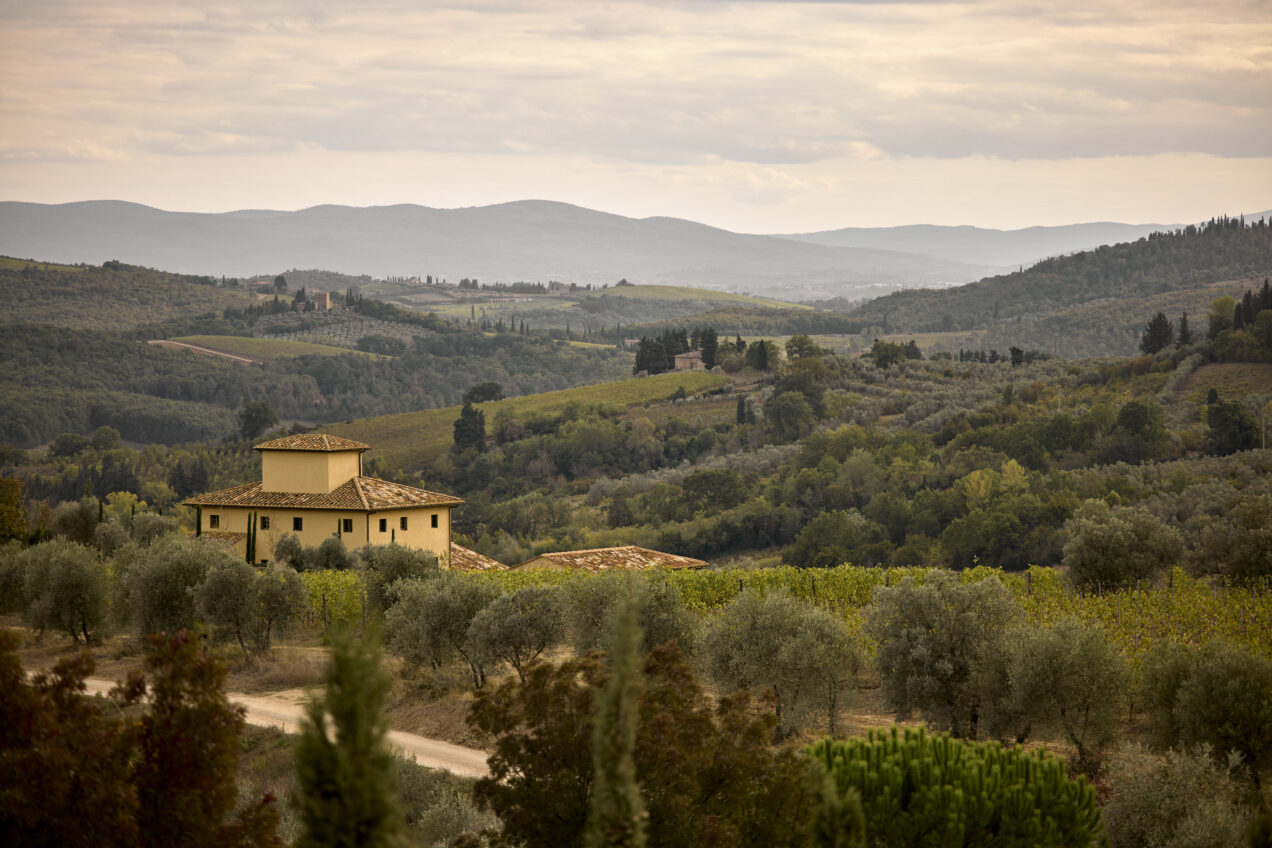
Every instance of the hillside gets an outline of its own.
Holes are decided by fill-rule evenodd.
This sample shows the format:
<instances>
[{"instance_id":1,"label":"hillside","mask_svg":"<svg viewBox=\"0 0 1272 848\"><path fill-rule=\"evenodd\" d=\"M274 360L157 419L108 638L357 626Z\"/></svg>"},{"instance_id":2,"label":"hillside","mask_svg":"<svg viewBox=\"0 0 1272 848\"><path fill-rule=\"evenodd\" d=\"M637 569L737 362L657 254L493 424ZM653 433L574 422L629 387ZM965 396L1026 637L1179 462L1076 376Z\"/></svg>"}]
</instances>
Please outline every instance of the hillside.
<instances>
[{"instance_id":1,"label":"hillside","mask_svg":"<svg viewBox=\"0 0 1272 848\"><path fill-rule=\"evenodd\" d=\"M523 201L484 207L446 210L410 205L364 208L321 206L294 212L251 210L214 214L177 213L116 201L95 201L58 205L0 202L0 251L66 262L99 262L111 258L182 272L235 276L258 274L267 269L320 268L349 275L442 277L454 282L465 276L487 281L558 281L599 285L625 278L635 283L691 285L793 300L833 296L864 297L904 286L945 284L976 279L991 270L900 252L807 244L772 236L739 234L675 218L634 219L546 201Z\"/></svg>"},{"instance_id":2,"label":"hillside","mask_svg":"<svg viewBox=\"0 0 1272 848\"><path fill-rule=\"evenodd\" d=\"M790 239L829 246L901 250L943 259L971 264L1001 266L1032 265L1043 259L1105 245L1135 240L1155 232L1174 230L1180 225L1132 224L1101 222L1047 227L1040 226L1011 230L1002 230L965 226L914 225L883 228L848 228L783 236Z\"/></svg>"},{"instance_id":3,"label":"hillside","mask_svg":"<svg viewBox=\"0 0 1272 848\"><path fill-rule=\"evenodd\" d=\"M888 332L937 332L987 330L987 342L1049 348L1057 340L1061 355L1079 356L1132 354L1145 317L1160 308L1173 314L1186 309L1196 315L1216 296L1239 294L1249 283L1272 273L1272 227L1262 221L1247 226L1236 220L1225 219L1202 227L1155 234L1140 240L1044 261L1028 269L945 290L914 290L890 294L850 311L851 315Z\"/></svg>"},{"instance_id":4,"label":"hillside","mask_svg":"<svg viewBox=\"0 0 1272 848\"><path fill-rule=\"evenodd\" d=\"M102 329L130 329L143 324L207 312L221 313L226 307L241 307L249 302L249 296L242 291L219 288L211 278L175 274L113 262L98 266L69 266L0 257L0 295L6 307L0 313L0 323L30 322Z\"/></svg>"},{"instance_id":5,"label":"hillside","mask_svg":"<svg viewBox=\"0 0 1272 848\"><path fill-rule=\"evenodd\" d=\"M679 389L691 394L707 391L728 384L728 378L699 372L692 372L628 379L484 403L479 406L486 416L487 430L491 436L496 435L496 420L501 415L518 418L557 414L570 406L602 405L621 411L632 407L666 400ZM382 459L394 468L417 470L425 463L446 452L452 446L454 422L459 416L460 406L346 422L325 426L322 431L372 444L368 457Z\"/></svg>"}]
</instances>

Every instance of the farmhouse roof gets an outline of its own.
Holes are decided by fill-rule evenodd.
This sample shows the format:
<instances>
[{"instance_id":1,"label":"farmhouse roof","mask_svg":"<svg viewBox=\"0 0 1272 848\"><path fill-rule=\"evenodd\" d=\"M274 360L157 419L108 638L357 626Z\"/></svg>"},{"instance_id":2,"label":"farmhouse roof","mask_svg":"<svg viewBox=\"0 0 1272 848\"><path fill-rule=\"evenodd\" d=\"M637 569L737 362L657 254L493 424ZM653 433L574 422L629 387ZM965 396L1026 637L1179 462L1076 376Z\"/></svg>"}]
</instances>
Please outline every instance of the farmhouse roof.
<instances>
[{"instance_id":1,"label":"farmhouse roof","mask_svg":"<svg viewBox=\"0 0 1272 848\"><path fill-rule=\"evenodd\" d=\"M365 451L370 449L369 445L363 443L326 434L309 433L287 436L261 443L254 446L254 450L279 450L331 452L338 451Z\"/></svg>"},{"instance_id":2,"label":"farmhouse roof","mask_svg":"<svg viewBox=\"0 0 1272 848\"><path fill-rule=\"evenodd\" d=\"M692 350L687 352L681 353L674 356L675 359L701 359L703 354L701 350Z\"/></svg>"},{"instance_id":3,"label":"farmhouse roof","mask_svg":"<svg viewBox=\"0 0 1272 848\"><path fill-rule=\"evenodd\" d=\"M450 564L453 569L464 572L485 571L507 570L508 566L462 546L452 543L451 550Z\"/></svg>"},{"instance_id":4,"label":"farmhouse roof","mask_svg":"<svg viewBox=\"0 0 1272 848\"><path fill-rule=\"evenodd\" d=\"M360 475L351 479L329 492L308 493L264 491L260 482L209 493L188 499L183 503L193 506L215 506L253 508L304 509L338 509L352 511L373 511L414 507L455 506L464 503L461 498Z\"/></svg>"},{"instance_id":5,"label":"farmhouse roof","mask_svg":"<svg viewBox=\"0 0 1272 848\"><path fill-rule=\"evenodd\" d=\"M247 533L242 532L218 529L209 529L202 532L198 538L211 541L233 544L243 541L247 539Z\"/></svg>"},{"instance_id":6,"label":"farmhouse roof","mask_svg":"<svg viewBox=\"0 0 1272 848\"><path fill-rule=\"evenodd\" d=\"M623 546L607 548L547 553L512 567L517 568L538 563L591 572L618 570L643 570L656 567L675 569L704 567L707 563L701 560L652 550L636 546Z\"/></svg>"}]
</instances>

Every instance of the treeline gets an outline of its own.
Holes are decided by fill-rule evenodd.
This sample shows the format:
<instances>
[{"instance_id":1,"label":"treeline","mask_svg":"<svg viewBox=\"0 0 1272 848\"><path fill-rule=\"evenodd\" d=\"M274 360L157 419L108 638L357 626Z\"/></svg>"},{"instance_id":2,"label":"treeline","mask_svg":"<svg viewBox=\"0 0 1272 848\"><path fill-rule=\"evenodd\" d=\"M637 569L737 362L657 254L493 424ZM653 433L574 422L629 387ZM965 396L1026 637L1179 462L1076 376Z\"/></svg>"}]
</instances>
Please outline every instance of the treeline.
<instances>
[{"instance_id":1,"label":"treeline","mask_svg":"<svg viewBox=\"0 0 1272 848\"><path fill-rule=\"evenodd\" d=\"M653 322L627 324L603 330L605 337L618 341L626 338L653 337L668 331L689 331L698 326L715 327L723 335L766 335L781 336L797 334L858 334L871 323L856 317L818 310L729 307L691 313Z\"/></svg>"},{"instance_id":2,"label":"treeline","mask_svg":"<svg viewBox=\"0 0 1272 848\"><path fill-rule=\"evenodd\" d=\"M1272 248L1272 228L1267 221L1248 222L1222 217L1199 227L1153 234L1140 240L1045 260L1026 270L944 290L912 290L895 293L867 303L848 314L855 318L890 331L933 332L993 328L997 322L1043 316L1097 300L1141 297L1220 281L1267 275Z\"/></svg>"}]
</instances>

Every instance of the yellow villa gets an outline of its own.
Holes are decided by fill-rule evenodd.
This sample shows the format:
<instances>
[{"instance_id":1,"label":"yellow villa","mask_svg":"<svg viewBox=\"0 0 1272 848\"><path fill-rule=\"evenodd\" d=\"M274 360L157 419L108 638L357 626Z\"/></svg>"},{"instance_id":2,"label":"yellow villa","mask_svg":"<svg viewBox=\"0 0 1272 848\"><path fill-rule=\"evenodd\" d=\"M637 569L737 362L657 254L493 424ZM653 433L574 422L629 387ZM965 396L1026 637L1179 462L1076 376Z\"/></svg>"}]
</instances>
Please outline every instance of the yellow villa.
<instances>
[{"instance_id":1,"label":"yellow villa","mask_svg":"<svg viewBox=\"0 0 1272 848\"><path fill-rule=\"evenodd\" d=\"M370 445L325 434L306 434L283 437L254 446L262 458L262 478L259 482L192 497L183 503L198 508L199 535L232 543L241 555L247 556L249 521L256 517L255 562L269 565L277 541L285 534L294 533L305 547L315 546L337 534L348 548L394 543L435 553L446 567L451 557L451 509L463 503L459 498L362 475L362 454Z\"/></svg>"}]
</instances>

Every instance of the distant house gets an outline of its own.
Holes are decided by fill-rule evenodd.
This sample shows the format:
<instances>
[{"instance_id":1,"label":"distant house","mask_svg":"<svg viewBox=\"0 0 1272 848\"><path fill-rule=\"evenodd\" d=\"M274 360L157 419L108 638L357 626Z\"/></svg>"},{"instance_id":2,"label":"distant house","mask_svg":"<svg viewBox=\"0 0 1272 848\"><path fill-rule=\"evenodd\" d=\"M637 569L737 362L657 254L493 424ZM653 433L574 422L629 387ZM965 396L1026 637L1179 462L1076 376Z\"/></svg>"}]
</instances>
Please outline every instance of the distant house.
<instances>
[{"instance_id":1,"label":"distant house","mask_svg":"<svg viewBox=\"0 0 1272 848\"><path fill-rule=\"evenodd\" d=\"M463 503L459 498L362 475L362 453L370 448L366 444L325 434L304 434L285 437L255 445L262 458L262 478L259 482L192 497L183 503L198 509L198 535L230 544L246 558L249 526L253 521L256 541L253 561L264 565L273 560L275 546L284 534L294 533L305 547L315 547L331 536L340 536L347 547L396 543L413 549L433 551L443 563L454 556L451 543L451 509Z\"/></svg>"},{"instance_id":2,"label":"distant house","mask_svg":"<svg viewBox=\"0 0 1272 848\"><path fill-rule=\"evenodd\" d=\"M701 351L695 350L684 353L674 355L674 371L681 371L705 370Z\"/></svg>"},{"instance_id":3,"label":"distant house","mask_svg":"<svg viewBox=\"0 0 1272 848\"><path fill-rule=\"evenodd\" d=\"M704 567L707 562L691 558L652 550L636 546L624 546L607 548L547 553L513 566L512 569L541 568L563 570L575 570L596 573L607 571L638 571L653 568L684 569L695 569Z\"/></svg>"},{"instance_id":4,"label":"distant house","mask_svg":"<svg viewBox=\"0 0 1272 848\"><path fill-rule=\"evenodd\" d=\"M316 310L330 310L333 304L330 293L325 291L313 291L308 293L309 298L314 304Z\"/></svg>"},{"instance_id":5,"label":"distant house","mask_svg":"<svg viewBox=\"0 0 1272 848\"><path fill-rule=\"evenodd\" d=\"M456 571L469 572L507 570L508 566L469 549L456 544L452 541L449 566Z\"/></svg>"}]
</instances>

